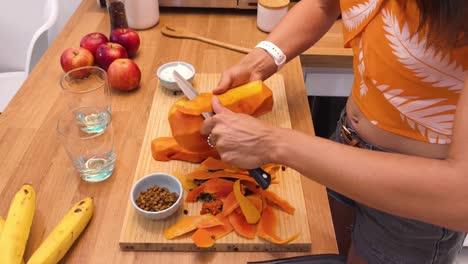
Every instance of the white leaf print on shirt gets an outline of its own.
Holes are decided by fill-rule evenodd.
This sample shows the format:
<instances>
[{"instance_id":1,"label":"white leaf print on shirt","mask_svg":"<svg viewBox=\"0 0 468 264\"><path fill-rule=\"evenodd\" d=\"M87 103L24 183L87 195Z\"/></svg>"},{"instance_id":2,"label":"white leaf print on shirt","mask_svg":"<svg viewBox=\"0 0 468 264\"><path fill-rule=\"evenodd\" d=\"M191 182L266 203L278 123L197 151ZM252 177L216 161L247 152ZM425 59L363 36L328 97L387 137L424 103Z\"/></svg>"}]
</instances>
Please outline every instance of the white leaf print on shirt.
<instances>
[{"instance_id":1,"label":"white leaf print on shirt","mask_svg":"<svg viewBox=\"0 0 468 264\"><path fill-rule=\"evenodd\" d=\"M360 75L361 80L360 81L360 95L361 97L366 95L368 90L368 88L365 82L364 81L364 77L363 79L365 69L364 56L363 50L362 35L359 42L359 54L358 58L359 60L358 71Z\"/></svg>"},{"instance_id":2,"label":"white leaf print on shirt","mask_svg":"<svg viewBox=\"0 0 468 264\"><path fill-rule=\"evenodd\" d=\"M347 30L353 30L359 27L362 22L372 14L372 13L375 9L379 0L368 0L367 2L356 5L343 12L342 13L342 18L344 25L345 26Z\"/></svg>"},{"instance_id":3,"label":"white leaf print on shirt","mask_svg":"<svg viewBox=\"0 0 468 264\"><path fill-rule=\"evenodd\" d=\"M423 100L416 96L402 96L403 90L401 89L389 89L390 85L377 85L376 87L380 90L388 101L400 112L400 116L402 120L407 122L412 129L418 129L420 133L432 143L443 144L447 144L451 142L451 138L454 118L453 110L456 109L456 105L446 104L433 106L448 99L442 98L438 98Z\"/></svg>"},{"instance_id":4,"label":"white leaf print on shirt","mask_svg":"<svg viewBox=\"0 0 468 264\"><path fill-rule=\"evenodd\" d=\"M457 65L457 61L450 61L450 55L443 56L441 52L437 52L433 45L426 47L427 35L419 42L417 34L411 34L407 23L406 22L401 30L397 18L389 11L383 9L383 18L385 34L390 43L390 46L393 50L393 54L398 57L398 61L403 64L406 68L412 71L425 82L432 83L432 87L443 87L456 92L460 92L464 84L464 76L468 75L468 70L464 71L462 65Z\"/></svg>"}]
</instances>

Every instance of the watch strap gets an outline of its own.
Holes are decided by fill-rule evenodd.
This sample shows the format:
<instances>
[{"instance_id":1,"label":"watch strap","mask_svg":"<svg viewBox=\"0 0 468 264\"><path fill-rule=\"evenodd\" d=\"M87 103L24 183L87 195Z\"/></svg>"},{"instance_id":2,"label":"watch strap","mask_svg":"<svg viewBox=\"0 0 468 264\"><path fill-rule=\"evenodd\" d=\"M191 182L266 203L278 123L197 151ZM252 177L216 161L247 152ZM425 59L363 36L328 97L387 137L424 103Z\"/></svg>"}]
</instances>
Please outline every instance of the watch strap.
<instances>
[{"instance_id":1,"label":"watch strap","mask_svg":"<svg viewBox=\"0 0 468 264\"><path fill-rule=\"evenodd\" d=\"M269 41L262 41L256 45L256 48L260 48L265 50L273 59L278 68L278 71L285 64L286 60L286 56L280 48L273 43Z\"/></svg>"}]
</instances>

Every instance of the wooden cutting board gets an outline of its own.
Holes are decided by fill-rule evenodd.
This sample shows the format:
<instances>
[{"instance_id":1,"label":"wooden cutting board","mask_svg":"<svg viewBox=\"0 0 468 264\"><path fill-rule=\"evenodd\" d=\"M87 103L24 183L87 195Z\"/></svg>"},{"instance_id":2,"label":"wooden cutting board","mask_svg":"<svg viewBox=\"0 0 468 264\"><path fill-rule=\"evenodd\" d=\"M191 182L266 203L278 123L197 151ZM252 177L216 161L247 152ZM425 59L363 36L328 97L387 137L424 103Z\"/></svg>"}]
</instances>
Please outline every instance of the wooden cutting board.
<instances>
[{"instance_id":1,"label":"wooden cutting board","mask_svg":"<svg viewBox=\"0 0 468 264\"><path fill-rule=\"evenodd\" d=\"M298 232L301 234L297 239L285 245L279 245L273 244L257 237L251 240L238 236L234 231L226 236L216 241L214 247L207 249L197 248L191 240L191 233L172 240L165 239L162 231L174 224L179 218L184 216L183 210L187 210L189 215L199 215L201 203L184 203L179 211L166 220L154 221L143 218L137 214L129 201L126 207L126 212L119 243L122 250L149 251L292 251L311 251L311 241L306 209L300 177L301 175L288 167L285 171L281 171L276 174L280 184L272 184L269 189L290 202L296 209L295 215L290 215L277 209L278 219L278 234L284 238L288 237ZM142 147L134 177L134 183L146 175L158 172L168 173L173 175L184 174L192 171L199 165L181 161L160 162L153 159L151 153L151 142L154 138L164 136L171 136L167 115L172 104L184 95L180 93L175 94L162 87L158 84L154 97ZM291 126L283 78L280 74L276 74L264 82L272 89L274 98L274 108L272 112L260 117L264 121L279 127L291 128ZM218 84L220 74L207 74L199 73L194 80L194 87L200 91L210 92Z\"/></svg>"}]
</instances>

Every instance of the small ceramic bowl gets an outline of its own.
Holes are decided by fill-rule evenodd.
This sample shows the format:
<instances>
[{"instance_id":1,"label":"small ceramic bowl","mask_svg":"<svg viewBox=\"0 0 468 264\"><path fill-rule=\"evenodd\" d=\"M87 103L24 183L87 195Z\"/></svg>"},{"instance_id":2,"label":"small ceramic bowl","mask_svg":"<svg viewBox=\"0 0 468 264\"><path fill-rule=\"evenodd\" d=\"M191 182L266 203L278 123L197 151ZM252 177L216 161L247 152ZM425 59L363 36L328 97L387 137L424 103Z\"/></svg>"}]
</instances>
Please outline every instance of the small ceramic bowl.
<instances>
[{"instance_id":1,"label":"small ceramic bowl","mask_svg":"<svg viewBox=\"0 0 468 264\"><path fill-rule=\"evenodd\" d=\"M171 62L164 64L159 67L157 71L157 75L160 81L160 83L163 87L168 89L172 91L180 91L180 89L173 77L173 71L176 70L185 79L191 83L192 83L195 75L195 68L191 64L184 62L178 61L174 61L176 62Z\"/></svg>"},{"instance_id":2,"label":"small ceramic bowl","mask_svg":"<svg viewBox=\"0 0 468 264\"><path fill-rule=\"evenodd\" d=\"M171 175L164 173L156 173L147 175L142 178L133 186L131 190L130 195L131 202L137 213L146 218L154 220L159 220L164 219L170 216L176 212L179 208L182 203L183 191L182 185L180 181L175 177ZM171 193L176 192L179 196L175 203L170 207L164 210L153 212L148 211L144 210L137 206L136 201L141 192L144 191L155 185L162 187L166 187Z\"/></svg>"}]
</instances>

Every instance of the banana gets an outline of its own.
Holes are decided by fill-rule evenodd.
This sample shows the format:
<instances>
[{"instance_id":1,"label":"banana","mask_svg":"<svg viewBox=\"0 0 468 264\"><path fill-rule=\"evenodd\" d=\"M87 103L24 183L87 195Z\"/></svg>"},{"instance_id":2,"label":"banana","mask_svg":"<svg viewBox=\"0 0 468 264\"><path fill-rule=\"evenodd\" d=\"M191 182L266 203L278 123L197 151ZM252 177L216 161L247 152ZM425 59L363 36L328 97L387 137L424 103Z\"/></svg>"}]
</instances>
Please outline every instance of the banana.
<instances>
[{"instance_id":1,"label":"banana","mask_svg":"<svg viewBox=\"0 0 468 264\"><path fill-rule=\"evenodd\" d=\"M5 264L18 264L22 263L23 256L30 231L35 210L35 192L32 186L28 184L24 184L16 194L10 206L6 220L3 227L3 230L0 235L0 263Z\"/></svg>"},{"instance_id":2,"label":"banana","mask_svg":"<svg viewBox=\"0 0 468 264\"><path fill-rule=\"evenodd\" d=\"M93 215L93 200L90 196L85 198L74 205L37 249L26 263L29 264L54 264L59 262L69 249L77 238L85 228Z\"/></svg>"},{"instance_id":3,"label":"banana","mask_svg":"<svg viewBox=\"0 0 468 264\"><path fill-rule=\"evenodd\" d=\"M0 215L0 236L1 234L2 233L5 221ZM24 264L24 263L23 259L21 263Z\"/></svg>"}]
</instances>

